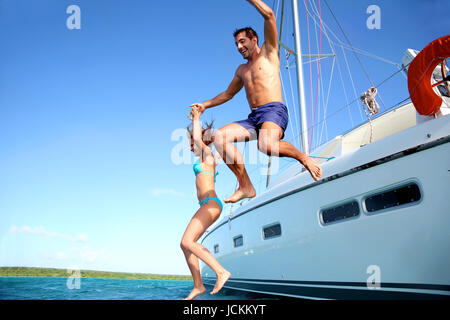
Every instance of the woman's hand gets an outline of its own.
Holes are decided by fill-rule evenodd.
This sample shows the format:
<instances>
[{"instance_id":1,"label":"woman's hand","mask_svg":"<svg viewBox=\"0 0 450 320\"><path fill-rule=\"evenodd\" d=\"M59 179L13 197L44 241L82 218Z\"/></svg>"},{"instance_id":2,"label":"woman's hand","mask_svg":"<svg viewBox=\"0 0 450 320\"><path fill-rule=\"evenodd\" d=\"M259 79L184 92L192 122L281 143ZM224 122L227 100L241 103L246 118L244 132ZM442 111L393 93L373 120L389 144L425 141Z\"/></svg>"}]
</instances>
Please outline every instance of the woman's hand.
<instances>
[{"instance_id":1,"label":"woman's hand","mask_svg":"<svg viewBox=\"0 0 450 320\"><path fill-rule=\"evenodd\" d=\"M202 112L201 112L199 107L195 104L190 107L192 107L190 112L188 116L191 120L195 120L199 119Z\"/></svg>"},{"instance_id":2,"label":"woman's hand","mask_svg":"<svg viewBox=\"0 0 450 320\"><path fill-rule=\"evenodd\" d=\"M206 106L202 103L195 103L190 105L191 108L196 107L198 108L199 112L199 116L206 110ZM190 112L189 116L191 114Z\"/></svg>"}]
</instances>

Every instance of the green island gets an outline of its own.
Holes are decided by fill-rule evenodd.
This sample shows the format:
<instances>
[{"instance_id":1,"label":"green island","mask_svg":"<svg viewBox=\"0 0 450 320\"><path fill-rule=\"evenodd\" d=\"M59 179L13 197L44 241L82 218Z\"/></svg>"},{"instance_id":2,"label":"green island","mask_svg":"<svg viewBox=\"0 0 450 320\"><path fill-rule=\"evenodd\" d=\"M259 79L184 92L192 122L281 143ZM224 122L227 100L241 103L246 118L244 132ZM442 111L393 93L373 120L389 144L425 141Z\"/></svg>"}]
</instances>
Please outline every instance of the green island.
<instances>
[{"instance_id":1,"label":"green island","mask_svg":"<svg viewBox=\"0 0 450 320\"><path fill-rule=\"evenodd\" d=\"M175 275L155 274L137 273L115 272L88 270L80 270L80 274L81 278L102 278L125 279L137 279L160 280L192 280L192 277L187 275ZM65 269L47 268L29 267L0 267L0 277L28 276L35 277L66 277L73 276L73 272L69 272Z\"/></svg>"}]
</instances>

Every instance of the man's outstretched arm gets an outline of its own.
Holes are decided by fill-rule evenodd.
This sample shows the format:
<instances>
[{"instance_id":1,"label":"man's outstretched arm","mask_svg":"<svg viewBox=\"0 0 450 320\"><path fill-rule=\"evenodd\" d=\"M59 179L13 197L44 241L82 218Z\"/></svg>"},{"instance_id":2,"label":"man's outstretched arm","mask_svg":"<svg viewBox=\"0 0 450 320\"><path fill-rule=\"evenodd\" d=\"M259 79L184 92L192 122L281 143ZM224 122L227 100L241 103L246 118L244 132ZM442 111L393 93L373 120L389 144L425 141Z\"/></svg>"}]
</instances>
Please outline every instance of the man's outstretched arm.
<instances>
[{"instance_id":1,"label":"man's outstretched arm","mask_svg":"<svg viewBox=\"0 0 450 320\"><path fill-rule=\"evenodd\" d=\"M233 79L227 89L212 99L206 101L202 103L195 103L189 106L191 107L195 106L199 107L201 113L203 113L205 109L214 107L222 104L228 101L234 97L243 87L243 83L241 79L238 75L237 70Z\"/></svg>"},{"instance_id":2,"label":"man's outstretched arm","mask_svg":"<svg viewBox=\"0 0 450 320\"><path fill-rule=\"evenodd\" d=\"M276 20L275 15L272 9L261 0L246 0L254 6L263 17L265 21L264 28L264 42L263 46L265 46L269 50L278 50L278 45Z\"/></svg>"}]
</instances>

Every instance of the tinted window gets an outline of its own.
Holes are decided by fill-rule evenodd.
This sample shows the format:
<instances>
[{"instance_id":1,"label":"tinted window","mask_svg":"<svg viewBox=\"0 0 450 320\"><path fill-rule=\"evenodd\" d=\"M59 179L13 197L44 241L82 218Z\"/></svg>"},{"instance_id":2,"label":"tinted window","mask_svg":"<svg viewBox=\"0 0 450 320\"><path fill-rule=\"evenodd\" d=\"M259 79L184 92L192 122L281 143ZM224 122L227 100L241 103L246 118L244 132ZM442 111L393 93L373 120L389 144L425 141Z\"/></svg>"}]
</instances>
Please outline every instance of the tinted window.
<instances>
[{"instance_id":1,"label":"tinted window","mask_svg":"<svg viewBox=\"0 0 450 320\"><path fill-rule=\"evenodd\" d=\"M353 217L358 216L360 212L358 204L355 200L347 203L343 204L323 210L322 211L322 219L325 224Z\"/></svg>"},{"instance_id":2,"label":"tinted window","mask_svg":"<svg viewBox=\"0 0 450 320\"><path fill-rule=\"evenodd\" d=\"M280 224L276 224L271 226L263 228L264 239L267 239L279 236L281 236L281 226Z\"/></svg>"},{"instance_id":3,"label":"tinted window","mask_svg":"<svg viewBox=\"0 0 450 320\"><path fill-rule=\"evenodd\" d=\"M238 236L233 239L234 245L234 247L238 247L243 245L243 236L241 235L239 236Z\"/></svg>"},{"instance_id":4,"label":"tinted window","mask_svg":"<svg viewBox=\"0 0 450 320\"><path fill-rule=\"evenodd\" d=\"M373 212L394 207L401 206L407 204L416 202L421 199L421 195L420 190L417 184L413 183L402 187L398 187L366 198L365 202L365 206L368 212Z\"/></svg>"}]
</instances>

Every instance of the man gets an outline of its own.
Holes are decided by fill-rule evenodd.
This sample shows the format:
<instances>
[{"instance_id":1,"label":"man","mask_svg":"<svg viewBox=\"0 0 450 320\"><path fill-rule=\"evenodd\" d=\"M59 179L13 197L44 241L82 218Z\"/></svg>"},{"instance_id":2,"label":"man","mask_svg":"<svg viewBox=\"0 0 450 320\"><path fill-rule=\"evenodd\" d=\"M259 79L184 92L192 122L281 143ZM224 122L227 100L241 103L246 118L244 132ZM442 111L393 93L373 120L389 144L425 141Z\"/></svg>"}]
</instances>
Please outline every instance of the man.
<instances>
[{"instance_id":1,"label":"man","mask_svg":"<svg viewBox=\"0 0 450 320\"><path fill-rule=\"evenodd\" d=\"M238 121L227 125L217 131L214 138L215 146L225 162L237 177L239 183L239 187L236 192L223 201L233 203L245 198L252 198L257 194L246 172L242 156L232 142L245 141L258 138L258 150L269 155L295 158L309 171L314 180L319 181L322 175L322 170L312 159L298 150L291 143L281 140L284 136L288 121L287 108L283 105L279 72L280 64L278 56L278 38L275 15L269 6L260 0L246 0L251 3L264 18L264 32L265 40L262 46L258 46L258 37L255 31L250 28L239 29L234 33L235 41L238 50L247 62L239 66L232 81L226 90L210 100L200 103L194 103L190 107L197 106L202 113L207 109L227 102L244 87L249 105L252 111L246 120Z\"/></svg>"}]
</instances>

